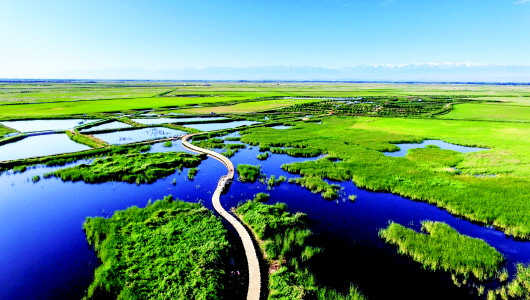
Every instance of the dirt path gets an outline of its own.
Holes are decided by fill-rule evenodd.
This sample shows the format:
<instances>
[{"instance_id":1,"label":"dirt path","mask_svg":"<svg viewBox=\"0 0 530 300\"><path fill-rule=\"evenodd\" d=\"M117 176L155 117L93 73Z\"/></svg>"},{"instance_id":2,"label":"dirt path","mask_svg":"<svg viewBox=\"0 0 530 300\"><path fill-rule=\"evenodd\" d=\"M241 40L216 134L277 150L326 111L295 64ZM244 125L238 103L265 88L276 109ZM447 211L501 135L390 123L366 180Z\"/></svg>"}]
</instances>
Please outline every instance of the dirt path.
<instances>
[{"instance_id":1,"label":"dirt path","mask_svg":"<svg viewBox=\"0 0 530 300\"><path fill-rule=\"evenodd\" d=\"M253 243L251 236L241 222L223 208L220 201L220 196L227 185L233 180L235 170L231 161L224 156L216 152L198 147L189 143L187 139L193 136L193 134L182 136L182 143L184 147L192 151L200 153L204 153L224 164L228 170L228 174L224 175L220 178L216 189L212 197L213 206L217 212L235 228L242 241L244 248L248 264L249 282L248 287L247 300L259 300L261 283L259 263L256 250Z\"/></svg>"}]
</instances>

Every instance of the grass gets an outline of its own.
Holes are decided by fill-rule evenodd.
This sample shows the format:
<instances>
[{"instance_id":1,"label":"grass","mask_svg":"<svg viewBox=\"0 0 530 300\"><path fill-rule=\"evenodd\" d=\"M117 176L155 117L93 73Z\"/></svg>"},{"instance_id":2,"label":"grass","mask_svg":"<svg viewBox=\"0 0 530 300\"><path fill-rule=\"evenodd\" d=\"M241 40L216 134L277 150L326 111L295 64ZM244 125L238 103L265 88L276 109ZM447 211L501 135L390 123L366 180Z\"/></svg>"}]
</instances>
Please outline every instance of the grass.
<instances>
[{"instance_id":1,"label":"grass","mask_svg":"<svg viewBox=\"0 0 530 300\"><path fill-rule=\"evenodd\" d=\"M304 122L284 131L280 136L274 128L255 128L242 131L242 141L261 148L274 147L291 147L305 149L314 149L341 160L336 162L326 158L310 161L290 164L282 166L287 171L300 174L304 177L325 178L338 181L353 180L357 186L376 191L392 192L412 199L429 202L465 218L501 228L507 234L523 238L530 238L530 204L526 197L530 191L530 127L523 123L503 123L499 122L380 118L326 117L321 124ZM413 151L409 157L386 157L380 152L397 150L394 143L407 142L418 142L427 138L438 139L457 144L490 148L491 150L462 154L456 154L432 148ZM461 159L456 166L463 174L447 168ZM496 174L496 177L474 177L478 174ZM428 154L436 155L429 159Z\"/></svg>"},{"instance_id":2,"label":"grass","mask_svg":"<svg viewBox=\"0 0 530 300\"><path fill-rule=\"evenodd\" d=\"M257 240L264 255L269 264L269 287L268 299L365 299L353 285L346 295L319 285L314 275L310 270L308 265L312 258L323 250L311 244L312 233L307 227L305 215L300 213L292 214L287 211L287 206L283 203L277 203L273 205L268 205L261 202L266 197L262 195L235 208L236 213L251 230Z\"/></svg>"},{"instance_id":3,"label":"grass","mask_svg":"<svg viewBox=\"0 0 530 300\"><path fill-rule=\"evenodd\" d=\"M167 148L169 148L173 146L173 143L171 141L167 141L163 143L163 146Z\"/></svg>"},{"instance_id":4,"label":"grass","mask_svg":"<svg viewBox=\"0 0 530 300\"><path fill-rule=\"evenodd\" d=\"M444 223L440 222L424 221L422 224L422 230L426 234L420 233L396 223L390 223L388 227L379 231L380 236L388 243L397 246L399 253L410 257L415 261L421 263L424 267L434 271L441 270L463 277L467 279L471 276L479 280L485 280L497 277L504 260L503 256L497 250L486 243L485 241L460 234L455 229Z\"/></svg>"},{"instance_id":5,"label":"grass","mask_svg":"<svg viewBox=\"0 0 530 300\"><path fill-rule=\"evenodd\" d=\"M16 130L12 129L1 124L0 125L0 138L3 137L3 136L8 134L17 132Z\"/></svg>"},{"instance_id":6,"label":"grass","mask_svg":"<svg viewBox=\"0 0 530 300\"><path fill-rule=\"evenodd\" d=\"M197 204L173 201L171 196L163 200L157 201L144 208L132 207L122 211L118 211L110 218L87 218L83 226L89 243L94 247L101 262L94 275L94 280L90 285L84 299L100 299L104 298L127 299L220 299L223 291L224 265L229 247L227 233L220 220L205 208Z\"/></svg>"},{"instance_id":7,"label":"grass","mask_svg":"<svg viewBox=\"0 0 530 300\"><path fill-rule=\"evenodd\" d=\"M256 166L245 164L241 164L237 165L237 172L239 175L239 180L242 182L255 182L261 175L261 168L260 166Z\"/></svg>"},{"instance_id":8,"label":"grass","mask_svg":"<svg viewBox=\"0 0 530 300\"><path fill-rule=\"evenodd\" d=\"M189 98L159 97L153 98L135 98L107 100L98 100L78 102L38 103L40 104L19 104L2 106L0 113L0 119L25 118L33 118L63 116L74 115L82 115L86 114L91 115L102 113L147 109L170 107L182 107L208 103L227 102L239 99L231 97L211 97Z\"/></svg>"},{"instance_id":9,"label":"grass","mask_svg":"<svg viewBox=\"0 0 530 300\"><path fill-rule=\"evenodd\" d=\"M450 113L440 116L440 118L447 119L476 120L497 121L530 122L530 106L503 105L499 104L493 104L461 104L455 105L453 110Z\"/></svg>"},{"instance_id":10,"label":"grass","mask_svg":"<svg viewBox=\"0 0 530 300\"><path fill-rule=\"evenodd\" d=\"M106 142L91 135L81 134L80 132L67 130L66 133L71 140L78 143L86 145L93 148L99 148L108 146L110 145Z\"/></svg>"},{"instance_id":11,"label":"grass","mask_svg":"<svg viewBox=\"0 0 530 300\"><path fill-rule=\"evenodd\" d=\"M320 193L324 199L330 200L334 199L338 197L338 192L340 188L340 185L333 184L329 184L320 178L319 177L315 177L307 176L309 177L291 178L288 182L296 183L308 189L314 193ZM289 166L285 164L284 169L289 171Z\"/></svg>"},{"instance_id":12,"label":"grass","mask_svg":"<svg viewBox=\"0 0 530 300\"><path fill-rule=\"evenodd\" d=\"M189 168L188 171L188 175L187 175L189 180L194 180L195 177L198 172L198 168L192 167L194 168Z\"/></svg>"},{"instance_id":13,"label":"grass","mask_svg":"<svg viewBox=\"0 0 530 300\"><path fill-rule=\"evenodd\" d=\"M172 111L178 113L196 114L219 113L247 113L271 110L294 105L297 104L309 103L318 101L322 100L306 99L279 99L275 100L266 100L240 103L232 105L222 106L209 107L191 108Z\"/></svg>"},{"instance_id":14,"label":"grass","mask_svg":"<svg viewBox=\"0 0 530 300\"><path fill-rule=\"evenodd\" d=\"M51 173L45 174L45 177L55 176L60 178L64 181L83 181L89 183L113 182L144 183L151 183L161 178L168 176L177 170L186 167L195 167L202 161L201 157L182 152L167 152L165 153L135 153L111 156L94 160L90 165L82 164L74 167L62 169Z\"/></svg>"}]
</instances>

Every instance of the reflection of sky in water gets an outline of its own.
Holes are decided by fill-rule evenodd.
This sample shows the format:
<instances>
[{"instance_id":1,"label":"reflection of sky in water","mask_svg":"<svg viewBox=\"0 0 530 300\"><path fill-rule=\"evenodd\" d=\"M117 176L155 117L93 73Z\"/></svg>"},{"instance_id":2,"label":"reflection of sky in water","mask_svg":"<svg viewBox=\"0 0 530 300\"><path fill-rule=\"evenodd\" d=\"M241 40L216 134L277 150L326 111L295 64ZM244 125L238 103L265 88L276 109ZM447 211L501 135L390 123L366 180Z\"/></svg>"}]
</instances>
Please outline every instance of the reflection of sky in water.
<instances>
[{"instance_id":1,"label":"reflection of sky in water","mask_svg":"<svg viewBox=\"0 0 530 300\"><path fill-rule=\"evenodd\" d=\"M280 125L276 125L278 126L273 126L269 128L284 130L282 129L287 129L292 128L292 126Z\"/></svg>"},{"instance_id":2,"label":"reflection of sky in water","mask_svg":"<svg viewBox=\"0 0 530 300\"><path fill-rule=\"evenodd\" d=\"M117 145L155 139L166 138L184 135L185 132L178 130L170 129L161 127L155 127L151 128L146 128L135 130L114 132L110 133L94 134L95 137L103 140L110 144L115 144Z\"/></svg>"},{"instance_id":3,"label":"reflection of sky in water","mask_svg":"<svg viewBox=\"0 0 530 300\"><path fill-rule=\"evenodd\" d=\"M34 120L12 121L0 122L2 124L9 127L21 132L43 131L54 130L65 130L70 129L77 126L94 122L99 120L91 119L66 119L64 120Z\"/></svg>"},{"instance_id":4,"label":"reflection of sky in water","mask_svg":"<svg viewBox=\"0 0 530 300\"><path fill-rule=\"evenodd\" d=\"M19 159L65 153L80 151L90 149L90 147L74 142L68 138L67 134L52 134L50 135L45 135L28 137L18 141L0 146L0 160L8 160Z\"/></svg>"},{"instance_id":5,"label":"reflection of sky in water","mask_svg":"<svg viewBox=\"0 0 530 300\"><path fill-rule=\"evenodd\" d=\"M133 126L117 121L112 121L114 122L107 123L89 128L84 130L81 130L81 132L89 132L102 130L113 129L129 128Z\"/></svg>"},{"instance_id":6,"label":"reflection of sky in water","mask_svg":"<svg viewBox=\"0 0 530 300\"><path fill-rule=\"evenodd\" d=\"M162 118L140 119L131 119L135 122L147 125L161 124L165 123L186 122L210 121L215 120L220 120L227 119L224 117L196 117L192 118Z\"/></svg>"},{"instance_id":7,"label":"reflection of sky in water","mask_svg":"<svg viewBox=\"0 0 530 300\"><path fill-rule=\"evenodd\" d=\"M186 127L198 129L204 131L209 131L234 128L242 126L247 126L259 123L260 122L246 121L232 121L234 122L221 123L217 123L195 124L191 124L185 125Z\"/></svg>"},{"instance_id":8,"label":"reflection of sky in water","mask_svg":"<svg viewBox=\"0 0 530 300\"><path fill-rule=\"evenodd\" d=\"M487 148L469 147L457 145L449 143L439 140L425 140L421 143L416 143L396 144L401 150L394 152L384 152L385 156L404 157L409 149L420 148L424 148L428 145L435 145L443 149L448 150L452 150L463 153L480 151L484 150L488 150Z\"/></svg>"}]
</instances>

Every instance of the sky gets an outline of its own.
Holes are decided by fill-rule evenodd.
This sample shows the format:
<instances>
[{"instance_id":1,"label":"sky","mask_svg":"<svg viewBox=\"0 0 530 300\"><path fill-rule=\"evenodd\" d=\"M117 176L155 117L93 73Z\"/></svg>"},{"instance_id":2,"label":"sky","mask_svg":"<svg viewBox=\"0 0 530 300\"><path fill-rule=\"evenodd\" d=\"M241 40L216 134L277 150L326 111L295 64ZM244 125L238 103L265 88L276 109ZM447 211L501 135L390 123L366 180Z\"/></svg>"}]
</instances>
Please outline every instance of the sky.
<instances>
[{"instance_id":1,"label":"sky","mask_svg":"<svg viewBox=\"0 0 530 300\"><path fill-rule=\"evenodd\" d=\"M159 70L182 69L261 67L282 66L336 69L359 66L381 66L394 67L412 64L449 65L507 65L530 66L530 0L265 0L219 0L215 1L149 0L128 1L122 0L0 0L0 78L53 78L62 74L74 77L96 70L121 70L120 77L128 77L126 70L145 71L147 77Z\"/></svg>"}]
</instances>

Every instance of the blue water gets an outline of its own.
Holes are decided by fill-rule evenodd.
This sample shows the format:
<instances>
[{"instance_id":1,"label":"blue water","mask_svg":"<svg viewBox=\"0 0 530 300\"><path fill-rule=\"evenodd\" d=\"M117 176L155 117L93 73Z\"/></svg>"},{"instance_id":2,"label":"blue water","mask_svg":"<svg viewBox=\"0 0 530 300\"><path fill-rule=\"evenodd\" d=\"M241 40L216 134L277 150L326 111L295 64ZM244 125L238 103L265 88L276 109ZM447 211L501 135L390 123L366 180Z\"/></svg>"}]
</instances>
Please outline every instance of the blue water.
<instances>
[{"instance_id":1,"label":"blue water","mask_svg":"<svg viewBox=\"0 0 530 300\"><path fill-rule=\"evenodd\" d=\"M89 133L95 131L113 129L117 129L128 128L132 127L131 125L127 124L117 121L112 121L114 122L111 122L96 126L88 128L88 129L81 130L82 133Z\"/></svg>"},{"instance_id":2,"label":"blue water","mask_svg":"<svg viewBox=\"0 0 530 300\"><path fill-rule=\"evenodd\" d=\"M210 198L220 176L227 172L219 161L208 158L199 167L199 172L193 181L187 180L187 170L176 173L149 185L140 185L121 183L86 184L82 182L63 182L58 178L43 179L37 183L31 183L31 177L52 171L61 167L35 167L20 175L7 172L0 174L0 280L0 299L80 299L92 279L93 272L99 262L85 240L81 225L87 216L110 216L116 210L124 209L132 205L144 206L149 199L159 199L169 194L190 202L201 202L212 210ZM398 254L395 247L386 245L376 234L390 220L418 230L422 220L444 221L462 233L485 240L506 256L508 269L512 275L515 262L530 262L530 242L515 241L499 231L456 218L445 211L434 206L386 193L377 193L359 189L351 182L339 182L343 189L338 200L328 201L295 184L283 183L270 190L262 183L242 183L236 180L222 198L223 206L228 209L260 192L271 193L271 202L286 202L292 212L303 212L308 215L310 227L325 250L324 254L314 265L318 279L331 287L345 290L354 281L370 299L427 299L469 299L468 289L454 287L449 276L443 273L426 271L418 264ZM259 147L248 147L237 152L231 159L234 163L259 164L266 175L297 177L280 169L281 164L306 160L285 155L273 154L265 161L258 161ZM181 142L176 140L169 149L159 144L152 145L151 152L183 150ZM348 195L358 195L355 203L347 200ZM176 187L171 184L174 177L177 181Z\"/></svg>"},{"instance_id":3,"label":"blue water","mask_svg":"<svg viewBox=\"0 0 530 300\"><path fill-rule=\"evenodd\" d=\"M452 150L463 153L473 152L485 150L489 150L487 148L471 147L462 146L449 143L439 140L425 140L420 143L414 143L396 144L400 149L399 151L391 152L384 152L385 156L403 157L406 155L409 149L420 148L424 148L428 145L435 145L443 149L448 150Z\"/></svg>"},{"instance_id":4,"label":"blue water","mask_svg":"<svg viewBox=\"0 0 530 300\"><path fill-rule=\"evenodd\" d=\"M234 121L232 122L220 123L216 123L194 124L190 124L186 125L186 127L198 129L204 131L209 131L225 129L229 129L243 126L247 126L255 124L257 124L260 122L246 121Z\"/></svg>"},{"instance_id":5,"label":"blue water","mask_svg":"<svg viewBox=\"0 0 530 300\"><path fill-rule=\"evenodd\" d=\"M224 117L196 117L192 118L151 118L135 119L131 119L136 122L147 125L162 124L166 123L187 122L209 121L218 120L222 120L227 119Z\"/></svg>"},{"instance_id":6,"label":"blue water","mask_svg":"<svg viewBox=\"0 0 530 300\"><path fill-rule=\"evenodd\" d=\"M65 153L80 151L90 149L88 146L74 142L75 141L70 140L66 134L52 134L50 135L34 136L28 137L18 141L2 145L0 145L0 161L7 160L30 158L30 157L41 156Z\"/></svg>"},{"instance_id":7,"label":"blue water","mask_svg":"<svg viewBox=\"0 0 530 300\"><path fill-rule=\"evenodd\" d=\"M101 139L110 144L118 145L137 142L148 140L181 136L186 133L183 131L160 127L154 127L150 128L145 128L134 130L121 131L108 133L95 134L94 137Z\"/></svg>"},{"instance_id":8,"label":"blue water","mask_svg":"<svg viewBox=\"0 0 530 300\"><path fill-rule=\"evenodd\" d=\"M70 129L77 126L94 122L99 121L94 119L59 119L55 120L32 120L14 121L10 121L0 122L2 124L9 127L21 132L45 131L60 130L65 130Z\"/></svg>"}]
</instances>

